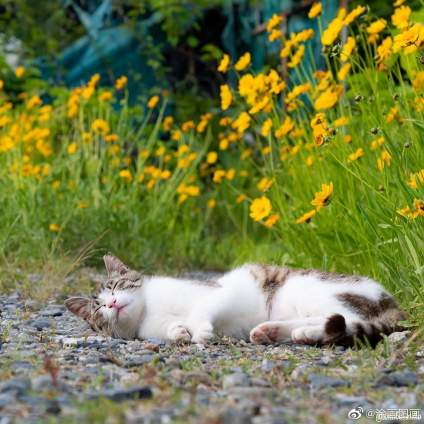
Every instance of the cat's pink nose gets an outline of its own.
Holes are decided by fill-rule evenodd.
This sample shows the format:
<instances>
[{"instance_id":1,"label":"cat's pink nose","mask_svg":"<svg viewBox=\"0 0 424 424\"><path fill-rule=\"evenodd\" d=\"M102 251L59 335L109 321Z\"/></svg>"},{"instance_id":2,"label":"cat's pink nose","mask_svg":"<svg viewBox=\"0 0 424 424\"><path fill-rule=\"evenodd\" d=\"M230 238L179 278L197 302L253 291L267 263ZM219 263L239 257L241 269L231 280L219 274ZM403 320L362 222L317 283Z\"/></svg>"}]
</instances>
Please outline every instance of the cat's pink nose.
<instances>
[{"instance_id":1,"label":"cat's pink nose","mask_svg":"<svg viewBox=\"0 0 424 424\"><path fill-rule=\"evenodd\" d=\"M112 300L108 302L107 306L110 308L113 308L116 304L116 298L112 299Z\"/></svg>"}]
</instances>

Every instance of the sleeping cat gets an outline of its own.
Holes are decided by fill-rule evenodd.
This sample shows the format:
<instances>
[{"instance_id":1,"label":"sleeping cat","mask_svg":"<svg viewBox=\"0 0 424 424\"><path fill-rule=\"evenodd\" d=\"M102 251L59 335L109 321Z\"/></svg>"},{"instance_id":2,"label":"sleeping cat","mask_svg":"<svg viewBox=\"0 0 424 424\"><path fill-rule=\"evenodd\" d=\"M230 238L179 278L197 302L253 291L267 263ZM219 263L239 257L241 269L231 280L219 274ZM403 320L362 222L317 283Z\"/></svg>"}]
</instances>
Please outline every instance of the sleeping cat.
<instances>
[{"instance_id":1,"label":"sleeping cat","mask_svg":"<svg viewBox=\"0 0 424 424\"><path fill-rule=\"evenodd\" d=\"M214 281L204 282L194 280L155 276L145 276L123 264L118 258L109 254L104 257L108 277L98 294L91 299L83 297L72 297L65 301L67 308L76 315L86 320L94 330L115 337L129 339L154 337L177 342L205 343L219 336L229 336L239 339L250 339L253 343L262 344L291 342L307 344L331 344L352 345L355 339L366 339L374 346L384 335L400 329L399 321L406 318L392 297L376 282L369 278L326 273L314 270L300 270L268 265L246 264L227 273Z\"/></svg>"}]
</instances>

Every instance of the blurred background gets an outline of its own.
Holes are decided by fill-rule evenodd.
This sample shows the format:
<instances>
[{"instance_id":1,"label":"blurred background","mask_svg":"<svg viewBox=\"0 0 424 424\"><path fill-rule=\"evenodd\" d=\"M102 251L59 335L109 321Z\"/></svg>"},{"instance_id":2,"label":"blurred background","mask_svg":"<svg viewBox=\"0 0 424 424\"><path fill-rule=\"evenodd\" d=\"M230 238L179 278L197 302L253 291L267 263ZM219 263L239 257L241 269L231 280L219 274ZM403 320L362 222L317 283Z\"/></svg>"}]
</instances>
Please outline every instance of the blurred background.
<instances>
[{"instance_id":1,"label":"blurred background","mask_svg":"<svg viewBox=\"0 0 424 424\"><path fill-rule=\"evenodd\" d=\"M218 95L224 76L216 71L216 64L225 50L232 57L238 57L248 50L252 53L253 68L258 70L265 65L276 65L278 44L268 42L264 24L275 13L285 15L284 28L287 32L298 31L312 26L306 15L313 1L307 0L177 0L51 0L41 4L36 0L0 0L0 74L10 95L22 89L15 84L26 84L25 90L34 89L31 85L40 84L39 77L48 85L74 87L86 82L94 73L100 73L102 86L112 85L120 75L128 75L130 100L133 105L141 95L145 98L157 88L171 92L172 104L178 104L177 118L197 116L199 110L205 110ZM323 2L323 25L327 24L335 15L339 7L353 8L361 2L344 0L327 0ZM366 2L376 15L390 19L393 4L385 0L375 0ZM23 64L27 70L25 80L7 79L12 74L9 70ZM320 62L320 46L313 40L313 48L316 53L315 62ZM414 8L414 2L409 2L410 6Z\"/></svg>"}]
</instances>

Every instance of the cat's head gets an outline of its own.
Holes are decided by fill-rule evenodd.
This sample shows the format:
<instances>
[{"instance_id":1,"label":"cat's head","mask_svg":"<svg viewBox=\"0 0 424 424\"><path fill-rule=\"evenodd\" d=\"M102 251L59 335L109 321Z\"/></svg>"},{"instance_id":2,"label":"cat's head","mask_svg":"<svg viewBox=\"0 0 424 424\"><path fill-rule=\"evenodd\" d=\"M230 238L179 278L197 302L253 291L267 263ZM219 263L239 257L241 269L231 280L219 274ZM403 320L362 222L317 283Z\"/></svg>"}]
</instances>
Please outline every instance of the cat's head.
<instances>
[{"instance_id":1,"label":"cat's head","mask_svg":"<svg viewBox=\"0 0 424 424\"><path fill-rule=\"evenodd\" d=\"M78 297L71 297L65 301L65 305L71 312L87 321L93 330L117 337L127 337L132 331L136 331L137 323L140 317L142 310L142 300L139 291L142 287L143 279L142 273L132 270L116 257L110 254L108 254L103 257L107 273L107 277L100 289L92 298Z\"/></svg>"}]
</instances>

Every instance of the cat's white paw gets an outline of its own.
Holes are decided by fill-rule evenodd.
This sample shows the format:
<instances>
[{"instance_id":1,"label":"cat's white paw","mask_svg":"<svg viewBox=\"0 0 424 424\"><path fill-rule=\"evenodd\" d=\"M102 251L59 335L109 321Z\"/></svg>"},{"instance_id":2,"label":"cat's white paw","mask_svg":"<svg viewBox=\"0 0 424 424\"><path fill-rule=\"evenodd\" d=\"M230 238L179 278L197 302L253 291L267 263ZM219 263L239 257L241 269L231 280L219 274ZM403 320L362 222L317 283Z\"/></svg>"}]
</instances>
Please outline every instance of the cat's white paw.
<instances>
[{"instance_id":1,"label":"cat's white paw","mask_svg":"<svg viewBox=\"0 0 424 424\"><path fill-rule=\"evenodd\" d=\"M192 342L198 344L204 344L214 339L215 335L213 331L213 328L211 324L207 324L194 330L193 328L193 336L191 339Z\"/></svg>"},{"instance_id":2,"label":"cat's white paw","mask_svg":"<svg viewBox=\"0 0 424 424\"><path fill-rule=\"evenodd\" d=\"M187 343L191 341L191 335L185 326L181 325L174 325L169 328L168 333L168 338L172 341L182 343Z\"/></svg>"},{"instance_id":3,"label":"cat's white paw","mask_svg":"<svg viewBox=\"0 0 424 424\"><path fill-rule=\"evenodd\" d=\"M259 344L273 344L278 340L280 328L277 325L269 323L263 323L251 329L250 335L250 339L252 343Z\"/></svg>"},{"instance_id":4,"label":"cat's white paw","mask_svg":"<svg viewBox=\"0 0 424 424\"><path fill-rule=\"evenodd\" d=\"M293 330L291 334L292 341L296 343L303 344L310 344L312 345L318 343L322 340L323 336L323 332L321 326L306 326L302 327L299 327Z\"/></svg>"}]
</instances>

